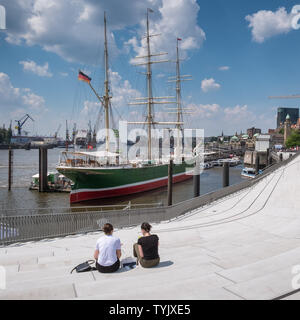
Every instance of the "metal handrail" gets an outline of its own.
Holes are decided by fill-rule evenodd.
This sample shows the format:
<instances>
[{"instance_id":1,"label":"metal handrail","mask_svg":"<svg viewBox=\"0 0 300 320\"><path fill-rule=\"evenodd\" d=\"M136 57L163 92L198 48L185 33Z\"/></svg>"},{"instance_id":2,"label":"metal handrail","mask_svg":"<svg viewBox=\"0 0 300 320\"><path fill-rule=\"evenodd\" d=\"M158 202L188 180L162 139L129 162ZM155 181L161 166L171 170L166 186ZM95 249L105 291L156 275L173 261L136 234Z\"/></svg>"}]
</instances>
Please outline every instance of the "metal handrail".
<instances>
[{"instance_id":1,"label":"metal handrail","mask_svg":"<svg viewBox=\"0 0 300 320\"><path fill-rule=\"evenodd\" d=\"M153 203L138 203L134 204L129 201L129 203L123 204L106 205L98 206L85 206L87 207L81 206L66 207L48 208L26 208L4 209L0 210L0 217L7 216L24 216L24 212L24 211L28 211L30 217L31 216L36 214L35 211L42 215L47 214L55 214L59 213L63 214L79 212L100 211L105 211L111 208L112 210L117 209L128 210L132 208L159 207L163 206L163 202ZM19 214L21 211L23 214ZM16 212L18 214L12 214Z\"/></svg>"}]
</instances>

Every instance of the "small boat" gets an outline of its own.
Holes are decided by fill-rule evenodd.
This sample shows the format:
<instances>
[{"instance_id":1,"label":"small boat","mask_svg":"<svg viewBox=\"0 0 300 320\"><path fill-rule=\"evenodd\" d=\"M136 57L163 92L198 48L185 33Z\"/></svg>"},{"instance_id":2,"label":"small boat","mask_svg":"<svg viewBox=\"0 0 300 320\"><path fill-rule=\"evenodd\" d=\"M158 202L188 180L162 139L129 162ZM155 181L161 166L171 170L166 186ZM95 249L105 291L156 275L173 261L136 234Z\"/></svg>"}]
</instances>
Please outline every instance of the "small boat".
<instances>
[{"instance_id":1,"label":"small boat","mask_svg":"<svg viewBox=\"0 0 300 320\"><path fill-rule=\"evenodd\" d=\"M71 191L71 187L72 181L63 175L58 172L48 172L47 177L49 190L53 191L62 192L69 192ZM32 175L32 179L31 184L29 189L32 190L38 190L39 188L39 174Z\"/></svg>"},{"instance_id":2,"label":"small boat","mask_svg":"<svg viewBox=\"0 0 300 320\"><path fill-rule=\"evenodd\" d=\"M250 168L246 167L242 169L241 175L248 178L255 178L257 176L256 172L254 168ZM260 174L264 171L261 170L260 169L258 174Z\"/></svg>"}]
</instances>

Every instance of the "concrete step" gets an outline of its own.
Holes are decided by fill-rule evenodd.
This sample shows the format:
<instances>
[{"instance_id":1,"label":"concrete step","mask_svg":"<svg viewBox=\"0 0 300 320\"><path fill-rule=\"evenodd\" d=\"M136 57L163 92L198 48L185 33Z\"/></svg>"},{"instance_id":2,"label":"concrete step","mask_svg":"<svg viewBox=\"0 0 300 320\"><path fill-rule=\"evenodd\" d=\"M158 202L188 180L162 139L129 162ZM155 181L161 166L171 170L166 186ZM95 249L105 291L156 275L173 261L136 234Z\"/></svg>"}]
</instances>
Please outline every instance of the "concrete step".
<instances>
[{"instance_id":1,"label":"concrete step","mask_svg":"<svg viewBox=\"0 0 300 320\"><path fill-rule=\"evenodd\" d=\"M101 283L93 284L93 287L84 285L85 286L77 285L75 286L78 298L105 299L153 299L154 296L156 300L167 299L200 299L205 298L209 299L213 296L222 299L237 299L237 296L223 289L224 286L231 282L214 274L207 275L198 277L193 275L192 277L183 279L170 279L169 282L166 278L163 283L147 281L147 277L142 283L138 280L133 279L123 284L123 282L116 286L105 287L105 289L102 289Z\"/></svg>"},{"instance_id":2,"label":"concrete step","mask_svg":"<svg viewBox=\"0 0 300 320\"><path fill-rule=\"evenodd\" d=\"M219 274L236 282L244 282L253 279L261 277L266 274L269 274L285 268L290 268L295 265L299 265L300 247L294 249L273 257L261 260L257 262L240 267L230 269L219 272Z\"/></svg>"},{"instance_id":3,"label":"concrete step","mask_svg":"<svg viewBox=\"0 0 300 320\"><path fill-rule=\"evenodd\" d=\"M290 292L294 290L292 287L292 279L294 276L291 271L291 266L286 268L282 269L275 272L266 272L260 277L256 277L253 279L245 281L232 285L225 287L232 292L238 295L245 297L246 299L253 300L259 299L262 300L270 300L282 295Z\"/></svg>"},{"instance_id":4,"label":"concrete step","mask_svg":"<svg viewBox=\"0 0 300 320\"><path fill-rule=\"evenodd\" d=\"M43 287L33 287L29 288L15 287L11 289L0 291L0 299L5 300L20 300L24 299L29 300L34 299L32 300L43 299L71 299L76 297L73 284L53 284L51 285L47 285Z\"/></svg>"}]
</instances>

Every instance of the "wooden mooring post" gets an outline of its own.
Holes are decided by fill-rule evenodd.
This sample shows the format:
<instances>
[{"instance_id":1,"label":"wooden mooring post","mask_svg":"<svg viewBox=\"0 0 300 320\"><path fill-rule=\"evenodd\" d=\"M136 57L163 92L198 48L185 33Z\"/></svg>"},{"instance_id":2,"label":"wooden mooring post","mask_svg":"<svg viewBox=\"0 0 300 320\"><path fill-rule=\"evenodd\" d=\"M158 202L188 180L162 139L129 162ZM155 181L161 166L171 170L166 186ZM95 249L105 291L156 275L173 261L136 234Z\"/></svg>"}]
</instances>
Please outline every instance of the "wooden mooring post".
<instances>
[{"instance_id":1,"label":"wooden mooring post","mask_svg":"<svg viewBox=\"0 0 300 320\"><path fill-rule=\"evenodd\" d=\"M11 187L13 183L13 151L10 146L9 148L8 159L8 190L11 191Z\"/></svg>"},{"instance_id":2,"label":"wooden mooring post","mask_svg":"<svg viewBox=\"0 0 300 320\"><path fill-rule=\"evenodd\" d=\"M168 206L171 206L172 204L172 199L173 183L173 161L171 158L168 167Z\"/></svg>"},{"instance_id":3,"label":"wooden mooring post","mask_svg":"<svg viewBox=\"0 0 300 320\"><path fill-rule=\"evenodd\" d=\"M40 147L39 150L39 192L46 192L48 189L48 170L47 165L48 167L48 158L47 160L48 153L48 149L45 147Z\"/></svg>"},{"instance_id":4,"label":"wooden mooring post","mask_svg":"<svg viewBox=\"0 0 300 320\"><path fill-rule=\"evenodd\" d=\"M229 186L229 164L228 162L224 162L223 165L223 188L225 188Z\"/></svg>"},{"instance_id":5,"label":"wooden mooring post","mask_svg":"<svg viewBox=\"0 0 300 320\"><path fill-rule=\"evenodd\" d=\"M200 196L200 164L198 158L197 160L194 168L193 177L193 182L194 196L195 198Z\"/></svg>"}]
</instances>

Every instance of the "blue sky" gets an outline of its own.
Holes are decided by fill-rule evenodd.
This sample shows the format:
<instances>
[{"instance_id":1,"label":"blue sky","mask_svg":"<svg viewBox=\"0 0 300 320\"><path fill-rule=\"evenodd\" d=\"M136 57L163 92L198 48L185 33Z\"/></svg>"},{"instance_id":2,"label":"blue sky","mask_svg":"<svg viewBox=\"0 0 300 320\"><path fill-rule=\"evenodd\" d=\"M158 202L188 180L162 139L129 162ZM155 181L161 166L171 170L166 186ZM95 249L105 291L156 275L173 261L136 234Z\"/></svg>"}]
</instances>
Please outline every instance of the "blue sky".
<instances>
[{"instance_id":1,"label":"blue sky","mask_svg":"<svg viewBox=\"0 0 300 320\"><path fill-rule=\"evenodd\" d=\"M241 1L237 0L132 0L125 3L121 0L104 1L88 0L13 0L0 0L7 13L7 31L0 31L0 123L8 124L28 113L37 121L26 124L26 129L32 133L53 134L61 122L63 126L60 133L64 135L64 125L67 119L71 127L75 121L80 128L86 128L89 119L94 124L98 115L99 105L86 83L76 81L79 67L92 77L95 88L101 93L103 89L103 10L108 14L111 80L115 118L143 120L144 107L128 107L128 103L132 98L145 95L145 81L142 68L132 67L132 57L144 53L140 39L145 30L144 19L146 8L151 7L155 11L151 16L151 31L163 35L153 38L152 51L168 51L170 60L174 58L176 36L181 37L182 73L193 75L193 81L184 83L182 93L185 107L193 108L195 114L186 117L187 126L204 128L206 135L230 134L255 126L266 130L276 126L276 107L281 106L298 107L298 100L268 100L269 95L300 94L299 71L300 30L294 30L290 24L294 15L290 11L300 1L268 0ZM154 95L174 95L174 88L165 81L175 72L175 64L170 63L153 68ZM157 108L158 116L166 120L169 116L160 112L164 108Z\"/></svg>"}]
</instances>

